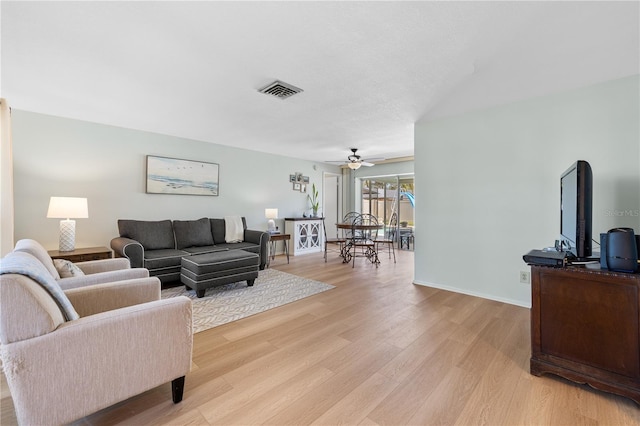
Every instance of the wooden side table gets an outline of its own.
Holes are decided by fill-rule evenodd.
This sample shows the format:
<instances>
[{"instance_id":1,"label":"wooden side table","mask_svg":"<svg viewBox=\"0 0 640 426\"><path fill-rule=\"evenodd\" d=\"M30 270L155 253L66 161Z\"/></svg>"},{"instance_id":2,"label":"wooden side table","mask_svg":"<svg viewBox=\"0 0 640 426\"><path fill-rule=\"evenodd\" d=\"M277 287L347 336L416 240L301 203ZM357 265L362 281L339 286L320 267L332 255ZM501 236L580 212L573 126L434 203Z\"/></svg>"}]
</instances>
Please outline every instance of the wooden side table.
<instances>
[{"instance_id":1,"label":"wooden side table","mask_svg":"<svg viewBox=\"0 0 640 426\"><path fill-rule=\"evenodd\" d=\"M112 250L105 247L91 247L87 248L79 248L72 251L62 252L58 250L50 250L48 253L52 259L64 259L73 262L78 262L96 260L108 259L112 258Z\"/></svg>"},{"instance_id":2,"label":"wooden side table","mask_svg":"<svg viewBox=\"0 0 640 426\"><path fill-rule=\"evenodd\" d=\"M289 263L289 241L291 238L291 234L270 234L269 247L269 253L267 263L267 268L269 265L271 260L275 258L276 248L276 241L283 241L284 247L284 251L287 257L287 263Z\"/></svg>"}]
</instances>

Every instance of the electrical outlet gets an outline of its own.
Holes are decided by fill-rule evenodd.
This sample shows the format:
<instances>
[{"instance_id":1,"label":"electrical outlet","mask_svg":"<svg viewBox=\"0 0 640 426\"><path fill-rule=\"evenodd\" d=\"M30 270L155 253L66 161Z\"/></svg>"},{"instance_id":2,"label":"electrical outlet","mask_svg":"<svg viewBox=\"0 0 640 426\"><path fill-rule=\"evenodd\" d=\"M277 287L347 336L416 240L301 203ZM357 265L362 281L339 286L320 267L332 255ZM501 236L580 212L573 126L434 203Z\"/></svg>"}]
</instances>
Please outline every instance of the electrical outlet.
<instances>
[{"instance_id":1,"label":"electrical outlet","mask_svg":"<svg viewBox=\"0 0 640 426\"><path fill-rule=\"evenodd\" d=\"M527 284L531 283L530 282L530 273L527 271L520 271L520 283Z\"/></svg>"}]
</instances>

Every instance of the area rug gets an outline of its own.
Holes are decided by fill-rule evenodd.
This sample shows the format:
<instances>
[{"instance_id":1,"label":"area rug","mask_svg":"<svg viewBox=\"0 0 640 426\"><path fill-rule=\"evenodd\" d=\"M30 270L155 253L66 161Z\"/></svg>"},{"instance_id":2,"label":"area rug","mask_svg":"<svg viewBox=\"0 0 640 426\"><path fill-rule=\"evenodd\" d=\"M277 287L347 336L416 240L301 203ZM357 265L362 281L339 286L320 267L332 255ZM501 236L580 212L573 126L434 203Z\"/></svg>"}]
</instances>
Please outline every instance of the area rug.
<instances>
[{"instance_id":1,"label":"area rug","mask_svg":"<svg viewBox=\"0 0 640 426\"><path fill-rule=\"evenodd\" d=\"M304 278L273 269L266 269L259 272L259 276L252 287L248 287L246 281L234 283L208 289L203 298L197 298L194 290L188 291L183 285L162 290L162 299L180 296L189 297L192 301L194 334L195 333L278 307L331 289L335 287L325 283Z\"/></svg>"}]
</instances>

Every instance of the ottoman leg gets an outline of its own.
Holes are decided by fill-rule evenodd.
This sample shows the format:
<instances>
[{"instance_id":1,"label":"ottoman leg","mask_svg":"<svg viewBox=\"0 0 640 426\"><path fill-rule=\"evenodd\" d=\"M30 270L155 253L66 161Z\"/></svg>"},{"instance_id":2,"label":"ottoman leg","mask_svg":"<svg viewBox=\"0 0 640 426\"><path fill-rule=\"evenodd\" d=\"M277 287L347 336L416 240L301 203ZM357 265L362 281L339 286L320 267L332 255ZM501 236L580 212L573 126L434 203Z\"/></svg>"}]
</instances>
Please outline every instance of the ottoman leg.
<instances>
[{"instance_id":1,"label":"ottoman leg","mask_svg":"<svg viewBox=\"0 0 640 426\"><path fill-rule=\"evenodd\" d=\"M204 297L206 290L207 289L204 289L200 290L196 290L196 294L198 298L200 298Z\"/></svg>"},{"instance_id":2,"label":"ottoman leg","mask_svg":"<svg viewBox=\"0 0 640 426\"><path fill-rule=\"evenodd\" d=\"M247 284L249 287L254 285L255 279L249 279L251 280L247 280Z\"/></svg>"}]
</instances>

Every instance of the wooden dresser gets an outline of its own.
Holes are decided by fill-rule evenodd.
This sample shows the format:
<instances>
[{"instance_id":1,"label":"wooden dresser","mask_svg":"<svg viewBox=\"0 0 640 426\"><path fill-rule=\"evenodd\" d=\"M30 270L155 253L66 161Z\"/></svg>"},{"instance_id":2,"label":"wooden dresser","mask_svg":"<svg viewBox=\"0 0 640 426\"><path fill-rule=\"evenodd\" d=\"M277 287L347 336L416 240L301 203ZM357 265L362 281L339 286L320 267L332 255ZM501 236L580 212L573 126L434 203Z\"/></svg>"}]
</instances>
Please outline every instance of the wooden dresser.
<instances>
[{"instance_id":1,"label":"wooden dresser","mask_svg":"<svg viewBox=\"0 0 640 426\"><path fill-rule=\"evenodd\" d=\"M578 383L585 383L597 389L629 397L640 405L640 274L619 273L575 267L559 268L532 265L531 347L530 373L537 376L547 373L555 374Z\"/></svg>"}]
</instances>

